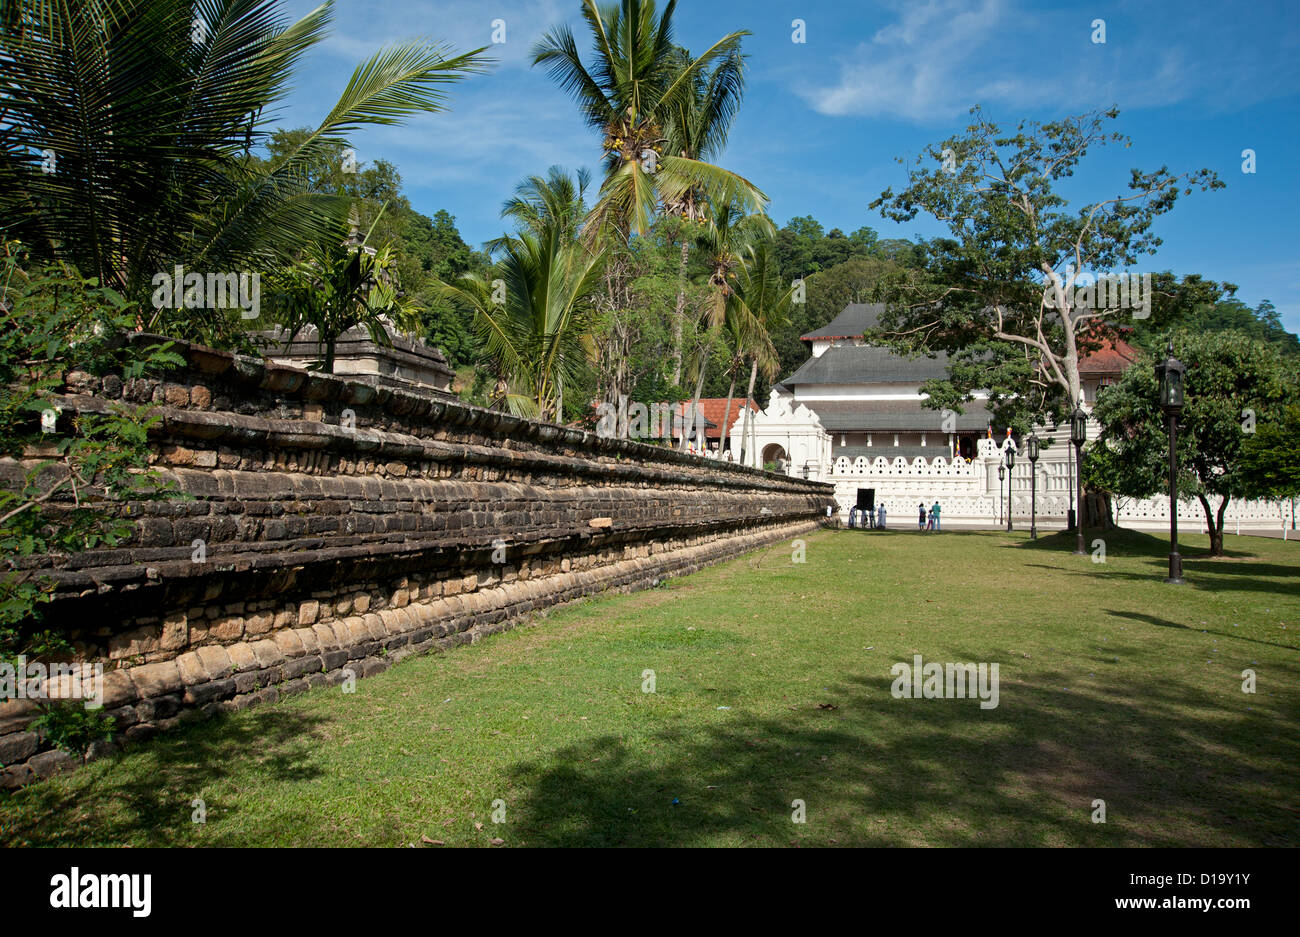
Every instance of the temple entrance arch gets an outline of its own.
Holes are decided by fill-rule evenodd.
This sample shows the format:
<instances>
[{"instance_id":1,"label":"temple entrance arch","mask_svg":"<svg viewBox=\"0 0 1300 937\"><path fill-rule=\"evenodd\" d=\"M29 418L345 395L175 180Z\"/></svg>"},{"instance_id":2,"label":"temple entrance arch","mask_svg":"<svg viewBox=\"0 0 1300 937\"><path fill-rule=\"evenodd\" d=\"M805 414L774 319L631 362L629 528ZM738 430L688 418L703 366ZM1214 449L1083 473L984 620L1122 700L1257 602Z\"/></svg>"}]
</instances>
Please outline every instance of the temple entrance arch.
<instances>
[{"instance_id":1,"label":"temple entrance arch","mask_svg":"<svg viewBox=\"0 0 1300 937\"><path fill-rule=\"evenodd\" d=\"M763 448L762 453L762 463L764 467L770 464L774 465L779 469L788 462L788 456L784 448L780 444L772 443Z\"/></svg>"}]
</instances>

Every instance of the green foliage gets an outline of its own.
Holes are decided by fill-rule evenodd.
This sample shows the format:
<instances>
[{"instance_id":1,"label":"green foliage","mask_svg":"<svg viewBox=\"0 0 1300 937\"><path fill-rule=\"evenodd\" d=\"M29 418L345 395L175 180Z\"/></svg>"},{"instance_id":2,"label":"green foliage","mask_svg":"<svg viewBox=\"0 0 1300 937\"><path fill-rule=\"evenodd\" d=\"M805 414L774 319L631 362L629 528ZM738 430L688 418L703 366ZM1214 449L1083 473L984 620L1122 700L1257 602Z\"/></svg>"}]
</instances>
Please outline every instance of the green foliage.
<instances>
[{"instance_id":1,"label":"green foliage","mask_svg":"<svg viewBox=\"0 0 1300 937\"><path fill-rule=\"evenodd\" d=\"M1049 122L1021 121L1012 134L986 119L977 107L965 132L929 146L908 170L908 184L900 193L887 188L872 205L890 220L905 224L924 211L946 226L947 235L927 242L925 268L919 275L909 269L892 284L907 300L883 315L878 340L902 352L957 351L975 346L1009 365L997 375L1021 382L991 387L1004 400L1031 387L1035 405L1049 418L1061 418L1082 396L1077 362L1113 331L1104 311L1079 304L1073 286L1080 271L1119 272L1157 249L1161 242L1154 230L1156 220L1173 209L1180 195L1224 186L1209 169L1176 174L1166 167L1150 172L1131 170L1126 192L1100 194L1081 205L1071 205L1062 193L1093 147L1130 142L1106 126L1119 115L1115 108ZM969 399L972 390L989 387L984 379L973 384L952 379L953 396ZM1021 378L1025 368L1008 364L1016 353L995 343L1013 344L1033 375L1027 386ZM971 366L958 374L978 377L979 369Z\"/></svg>"},{"instance_id":2,"label":"green foliage","mask_svg":"<svg viewBox=\"0 0 1300 937\"><path fill-rule=\"evenodd\" d=\"M62 264L30 265L19 245L6 243L0 286L0 456L0 508L0 653L6 660L19 653L46 654L61 649L59 636L36 630L40 604L49 599L49 583L28 573L25 558L63 554L116 544L131 533L131 523L107 508L114 502L155 498L164 492L148 466L147 430L158 421L151 407L112 402L102 410L62 414L54 397L63 390L67 373L76 369L97 376L111 371L128 379L183 363L169 345L123 341L122 334L134 321L133 310L116 291L80 277ZM42 416L48 413L57 417L52 431L44 431ZM24 456L39 460L27 469L17 459Z\"/></svg>"},{"instance_id":3,"label":"green foliage","mask_svg":"<svg viewBox=\"0 0 1300 937\"><path fill-rule=\"evenodd\" d=\"M0 284L0 438L0 476L0 661L14 668L19 655L35 661L66 656L71 649L63 635L41 625L41 605L50 600L53 581L34 572L29 560L115 545L131 535L134 525L110 507L114 502L155 499L166 492L148 467L148 429L158 421L150 407L111 402L104 410L82 409L64 414L56 401L71 370L98 376L111 372L128 380L184 363L169 345L126 341L122 334L134 324L133 309L118 292L57 263L32 265L18 243L5 243ZM84 758L91 743L111 736L116 723L101 712L86 710L82 705L42 702L32 727L52 743ZM19 458L39 460L26 466Z\"/></svg>"},{"instance_id":4,"label":"green foliage","mask_svg":"<svg viewBox=\"0 0 1300 937\"><path fill-rule=\"evenodd\" d=\"M1230 498L1254 498L1274 496L1268 482L1270 461L1264 449L1256 449L1256 461L1244 457L1252 429L1284 428L1288 404L1300 394L1294 372L1273 347L1234 331L1204 333L1180 332L1173 335L1175 354L1186 366L1185 407L1179 418L1177 453L1179 496L1201 499L1212 540L1220 551L1223 508ZM1145 498L1167 491L1167 462L1168 440L1165 418L1158 404L1157 384L1151 360L1143 356L1115 384L1100 391L1093 415L1102 425L1102 434L1085 459L1085 482L1127 497ZM1223 498L1217 514L1212 510L1208 497Z\"/></svg>"},{"instance_id":5,"label":"green foliage","mask_svg":"<svg viewBox=\"0 0 1300 937\"><path fill-rule=\"evenodd\" d=\"M588 238L648 234L660 204L682 205L701 192L715 204L738 204L744 212L759 210L767 198L748 180L701 159L706 128L726 128L743 89L742 31L729 33L695 58L673 43L674 2L668 3L660 14L654 0L636 0L602 6L594 0L583 0L582 16L593 41L593 63L589 68L581 59L572 30L565 24L552 29L533 47L533 65L545 65L551 78L575 99L589 127L601 134L607 172L588 225ZM720 116L706 119L699 115L702 106L714 108ZM701 96L701 88L709 89L708 98Z\"/></svg>"},{"instance_id":6,"label":"green foliage","mask_svg":"<svg viewBox=\"0 0 1300 937\"><path fill-rule=\"evenodd\" d=\"M1255 433L1243 443L1240 459L1242 473L1248 480L1248 484L1262 497L1280 499L1300 497L1300 405L1292 403L1279 418L1257 423Z\"/></svg>"},{"instance_id":7,"label":"green foliage","mask_svg":"<svg viewBox=\"0 0 1300 937\"><path fill-rule=\"evenodd\" d=\"M413 303L399 293L394 249L388 244L375 249L353 243L345 226L337 225L306 246L299 261L272 277L269 304L274 318L283 323L291 340L306 328L313 327L322 350L320 369L332 374L337 338L355 326L363 326L376 343L390 344L387 322L407 331L415 330L419 320Z\"/></svg>"},{"instance_id":8,"label":"green foliage","mask_svg":"<svg viewBox=\"0 0 1300 937\"><path fill-rule=\"evenodd\" d=\"M475 335L482 349L482 360L497 381L491 404L502 404L514 413L544 420L558 420L564 416L566 396L584 368L593 315L592 299L599 286L606 254L588 249L577 239L576 219L581 216L581 186L568 185L567 176L553 171L550 181L535 178L521 190L531 193L521 203L508 203L503 214L519 220L520 232L496 242L503 255L490 278L471 272L442 287L439 297L474 316Z\"/></svg>"},{"instance_id":9,"label":"green foliage","mask_svg":"<svg viewBox=\"0 0 1300 937\"><path fill-rule=\"evenodd\" d=\"M103 0L91 4L37 0L23 5L22 27L4 36L7 142L0 152L0 213L11 235L25 240L40 258L65 260L126 296L143 300L154 276L178 263L201 272L271 272L292 261L299 248L348 214L349 198L312 190L330 157L362 125L393 125L413 113L443 110L446 86L484 68L483 50L454 56L443 46L407 42L383 49L357 67L339 100L316 128L285 146L272 166L248 156L264 140L299 59L324 38L333 7L329 0L293 24L274 0ZM220 344L240 344L244 323L227 310L159 308L142 314L147 328ZM53 171L45 171L45 152L53 153Z\"/></svg>"},{"instance_id":10,"label":"green foliage","mask_svg":"<svg viewBox=\"0 0 1300 937\"><path fill-rule=\"evenodd\" d=\"M826 233L820 223L810 216L799 216L790 219L776 234L776 254L781 270L792 278L808 277L817 272L824 271L857 257L877 256L880 243L876 230L866 226L860 227L847 237L838 227Z\"/></svg>"},{"instance_id":11,"label":"green foliage","mask_svg":"<svg viewBox=\"0 0 1300 937\"><path fill-rule=\"evenodd\" d=\"M84 761L91 745L98 741L111 739L116 730L116 721L100 709L87 709L81 702L46 705L39 716L29 725L29 729L39 733L41 737L63 750L78 755Z\"/></svg>"}]
</instances>

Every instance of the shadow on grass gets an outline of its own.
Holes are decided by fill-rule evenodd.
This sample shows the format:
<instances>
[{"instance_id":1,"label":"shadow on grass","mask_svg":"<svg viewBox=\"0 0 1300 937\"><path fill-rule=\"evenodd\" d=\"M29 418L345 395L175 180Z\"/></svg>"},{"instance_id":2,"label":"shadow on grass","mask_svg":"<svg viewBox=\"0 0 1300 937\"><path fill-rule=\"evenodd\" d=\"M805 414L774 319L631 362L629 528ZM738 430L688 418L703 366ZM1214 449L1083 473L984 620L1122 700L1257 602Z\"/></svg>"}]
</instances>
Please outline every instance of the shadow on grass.
<instances>
[{"instance_id":1,"label":"shadow on grass","mask_svg":"<svg viewBox=\"0 0 1300 937\"><path fill-rule=\"evenodd\" d=\"M1093 540L1100 539L1105 540L1107 552L1122 553L1127 556L1143 556L1166 561L1169 553L1169 542L1167 534L1159 536L1150 533L1122 528L1114 528L1105 531L1084 528L1085 548L1090 551ZM1074 531L1059 531L1049 534L1040 535L1037 539L1028 539L1005 546L1015 549L1073 554L1077 541ZM1188 559L1204 559L1212 563L1220 563L1232 559L1246 559L1256 557L1257 553L1242 549L1226 549L1222 557L1212 557L1208 547L1193 546L1181 541L1179 546L1185 565Z\"/></svg>"},{"instance_id":2,"label":"shadow on grass","mask_svg":"<svg viewBox=\"0 0 1300 937\"><path fill-rule=\"evenodd\" d=\"M312 751L320 741L319 725L329 720L277 706L269 706L252 712L183 727L131 748L130 757L112 756L99 760L63 779L38 783L0 797L0 805L13 808L5 835L6 845L17 843L47 846L70 845L113 845L134 841L146 846L171 846L192 823L193 801L211 784L235 774L234 767L255 759L260 773L272 780L290 782L319 778L321 771L310 764ZM233 816L238 808L222 805L223 819ZM228 845L218 840L209 840L214 845Z\"/></svg>"},{"instance_id":3,"label":"shadow on grass","mask_svg":"<svg viewBox=\"0 0 1300 937\"><path fill-rule=\"evenodd\" d=\"M1194 633L1200 631L1237 641L1291 650L1300 650L1296 644L1285 644L1252 638L1226 631L1208 628L1200 629L1147 614L1135 612L1106 609L1106 613L1112 616L1135 622L1144 623L1158 627L1189 631Z\"/></svg>"},{"instance_id":4,"label":"shadow on grass","mask_svg":"<svg viewBox=\"0 0 1300 937\"><path fill-rule=\"evenodd\" d=\"M974 845L1279 846L1300 844L1295 798L1300 782L1300 738L1276 728L1294 723L1295 714L1267 697L1245 697L1167 681L1136 686L1074 687L1060 674L1037 674L1033 685L1020 682L1012 662L1002 670L1000 707L981 711L976 700L912 700L891 698L889 677L855 676L833 693L836 710L822 711L810 700L779 720L732 712L704 731L664 730L636 754L618 737L607 735L513 766L511 777L522 796L512 817L511 841L544 846L699 846L723 841L757 845ZM806 802L807 824L792 823L793 800ZM1096 798L1106 802L1107 824L1091 822Z\"/></svg>"}]
</instances>

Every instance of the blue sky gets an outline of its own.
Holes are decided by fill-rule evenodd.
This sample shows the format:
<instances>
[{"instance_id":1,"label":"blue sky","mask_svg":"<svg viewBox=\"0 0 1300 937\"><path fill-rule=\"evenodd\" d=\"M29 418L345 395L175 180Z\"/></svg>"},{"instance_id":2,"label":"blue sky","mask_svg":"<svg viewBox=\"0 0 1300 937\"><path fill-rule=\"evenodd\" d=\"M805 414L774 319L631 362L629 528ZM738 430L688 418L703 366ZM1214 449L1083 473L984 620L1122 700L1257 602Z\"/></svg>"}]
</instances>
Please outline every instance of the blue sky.
<instances>
[{"instance_id":1,"label":"blue sky","mask_svg":"<svg viewBox=\"0 0 1300 937\"><path fill-rule=\"evenodd\" d=\"M1300 333L1300 260L1295 233L1300 205L1300 5L1290 2L1147 2L1033 3L1010 0L910 0L840 3L811 0L679 0L677 41L697 52L729 31L747 29L748 90L722 163L757 183L771 197L770 212L778 223L806 213L847 232L868 224L886 237L934 236L940 227L921 218L900 228L866 207L887 186L900 187L906 177L897 161L964 128L973 103L1006 126L1025 118L1047 120L1115 104L1132 147L1096 150L1073 181L1078 198L1119 194L1131 168L1215 169L1228 187L1191 195L1159 222L1160 252L1137 269L1189 272L1238 284L1245 303L1273 300L1289 330ZM361 162L385 158L398 166L413 206L430 216L441 207L454 214L464 238L475 246L501 233L500 206L520 179L555 164L596 169L600 141L578 118L576 107L529 60L530 48L546 29L564 20L573 24L585 55L577 0L337 0L331 36L306 57L278 122L285 126L316 124L336 100L356 64L386 43L421 37L447 42L460 52L486 45L498 62L488 73L453 87L450 113L422 116L401 127L369 128L353 139ZM315 5L311 0L286 0L289 15L301 16ZM1243 149L1256 153L1256 173L1242 173ZM491 44L495 19L505 20L506 42ZM805 43L792 42L794 19L805 21ZM1096 19L1105 20L1106 43L1092 42Z\"/></svg>"}]
</instances>

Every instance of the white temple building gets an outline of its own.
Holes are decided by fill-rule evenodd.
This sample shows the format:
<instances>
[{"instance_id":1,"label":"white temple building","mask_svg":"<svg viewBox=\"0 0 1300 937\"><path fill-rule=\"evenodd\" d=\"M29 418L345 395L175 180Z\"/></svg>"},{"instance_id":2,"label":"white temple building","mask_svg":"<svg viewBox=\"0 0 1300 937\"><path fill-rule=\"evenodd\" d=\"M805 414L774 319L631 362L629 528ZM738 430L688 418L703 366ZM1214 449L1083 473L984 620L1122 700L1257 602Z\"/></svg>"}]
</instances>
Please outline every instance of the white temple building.
<instances>
[{"instance_id":1,"label":"white temple building","mask_svg":"<svg viewBox=\"0 0 1300 937\"><path fill-rule=\"evenodd\" d=\"M891 528L917 524L918 505L940 502L944 528L1004 525L1008 506L1014 526L1029 525L1032 500L1036 502L1037 525L1047 530L1064 528L1073 505L1074 469L1068 426L1034 428L1041 441L1041 456L1034 470L1020 440L1011 439L1006 429L994 427L978 393L961 414L925 408L921 384L946 375L947 356L908 358L862 341L865 330L874 327L884 307L878 304L849 304L827 327L802 335L813 356L772 389L767 407L755 416L751 433L756 445L744 447L747 465L775 467L789 474L834 482L842 520L866 492L876 505L885 504ZM1134 351L1121 341L1108 344L1080 363L1085 412L1090 411L1099 389L1116 380L1133 363ZM1225 532L1281 528L1285 503L1232 500L1227 508ZM1115 523L1137 529L1168 529L1168 498L1114 500ZM1204 531L1204 515L1198 499L1179 504L1179 529ZM1008 447L1017 450L1008 480L998 481ZM1087 438L1093 443L1100 430L1090 419ZM737 419L730 433L739 440L743 422Z\"/></svg>"}]
</instances>

